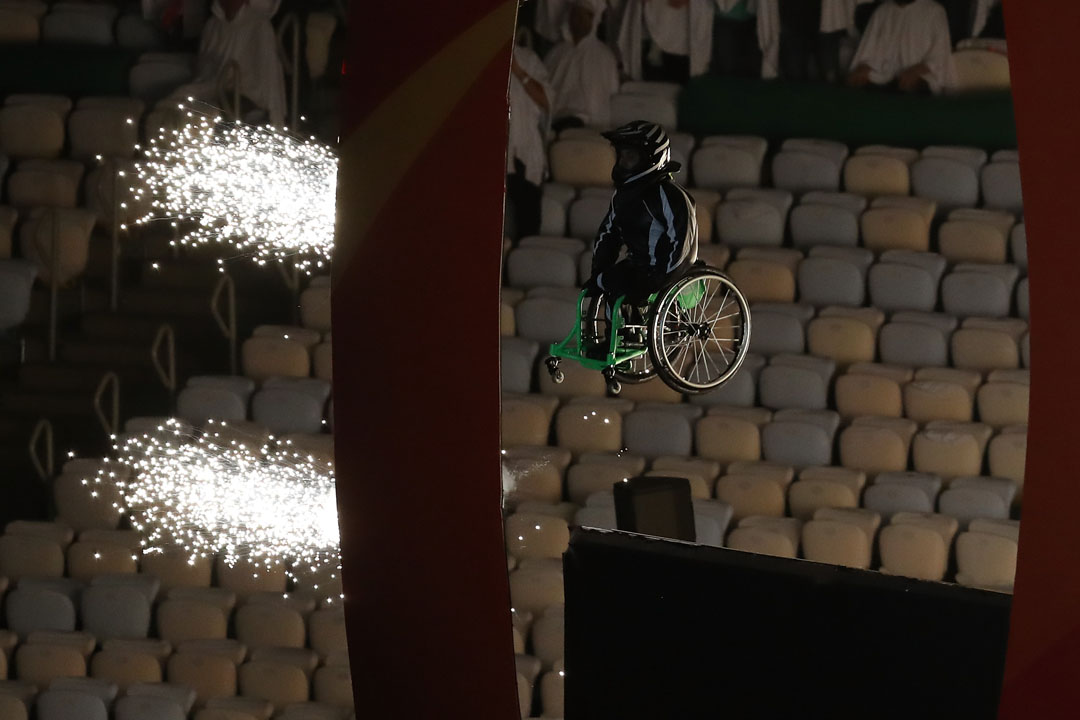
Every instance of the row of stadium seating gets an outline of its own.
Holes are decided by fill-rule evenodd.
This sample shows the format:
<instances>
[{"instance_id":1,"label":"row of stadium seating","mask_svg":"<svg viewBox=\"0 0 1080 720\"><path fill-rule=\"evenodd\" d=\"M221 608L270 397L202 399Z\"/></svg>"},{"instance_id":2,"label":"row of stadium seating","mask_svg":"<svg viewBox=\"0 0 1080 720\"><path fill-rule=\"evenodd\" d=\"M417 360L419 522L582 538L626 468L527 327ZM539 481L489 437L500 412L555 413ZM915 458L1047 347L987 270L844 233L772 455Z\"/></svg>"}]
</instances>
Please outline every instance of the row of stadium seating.
<instances>
[{"instance_id":1,"label":"row of stadium seating","mask_svg":"<svg viewBox=\"0 0 1080 720\"><path fill-rule=\"evenodd\" d=\"M796 195L812 192L845 192L865 196L915 196L936 202L944 212L959 207L980 207L1016 212L1022 208L1016 150L1000 150L989 156L982 149L959 146L930 146L921 150L879 145L861 146L852 153L846 145L833 141L809 138L788 139L771 153L765 138L740 135L708 136L695 148L695 137L677 132L672 138L672 157L684 167L675 177L684 186L720 192L766 185ZM548 146L554 195L566 194L560 186L575 188L611 187L610 168L614 163L614 152L608 142L591 129L566 130Z\"/></svg>"},{"instance_id":2,"label":"row of stadium seating","mask_svg":"<svg viewBox=\"0 0 1080 720\"><path fill-rule=\"evenodd\" d=\"M163 46L164 40L160 32L137 12L121 14L117 5L107 3L57 2L50 4L36 0L5 0L0 6L0 44L31 44L109 46L115 45L132 50L147 50Z\"/></svg>"},{"instance_id":3,"label":"row of stadium seating","mask_svg":"<svg viewBox=\"0 0 1080 720\"><path fill-rule=\"evenodd\" d=\"M141 555L141 536L134 531L72 528L61 523L14 522L0 539L0 584L4 590L3 675L13 679L0 684L0 708L5 718L27 717L9 700L14 697L27 707L36 704L37 718L219 718L225 710L238 712L237 718L312 717L342 719L351 711L352 699L342 611L336 606L341 582L329 570L299 575L294 589L281 568L266 570L241 563L234 567L212 558L190 558L181 552ZM63 478L95 478L99 462L73 459L65 466ZM116 492L84 497L105 506Z\"/></svg>"}]
</instances>

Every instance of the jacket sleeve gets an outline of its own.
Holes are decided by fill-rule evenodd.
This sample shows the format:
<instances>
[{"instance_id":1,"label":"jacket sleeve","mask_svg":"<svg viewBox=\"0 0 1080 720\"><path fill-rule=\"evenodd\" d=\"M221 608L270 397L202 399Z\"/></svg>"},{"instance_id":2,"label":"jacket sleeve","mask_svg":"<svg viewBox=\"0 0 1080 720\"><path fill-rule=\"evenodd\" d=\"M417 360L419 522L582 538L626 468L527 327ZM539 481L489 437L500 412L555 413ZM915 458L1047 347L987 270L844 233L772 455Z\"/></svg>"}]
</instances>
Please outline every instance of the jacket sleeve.
<instances>
[{"instance_id":1,"label":"jacket sleeve","mask_svg":"<svg viewBox=\"0 0 1080 720\"><path fill-rule=\"evenodd\" d=\"M682 259L684 248L687 242L690 223L687 199L678 191L670 192L665 184L657 184L655 192L649 193L644 200L645 207L651 219L648 242L650 267L657 271L666 273L672 271Z\"/></svg>"},{"instance_id":2,"label":"jacket sleeve","mask_svg":"<svg viewBox=\"0 0 1080 720\"><path fill-rule=\"evenodd\" d=\"M609 268L617 261L623 242L620 230L615 221L615 211L613 202L599 229L593 246L592 277L594 279L605 270Z\"/></svg>"}]
</instances>

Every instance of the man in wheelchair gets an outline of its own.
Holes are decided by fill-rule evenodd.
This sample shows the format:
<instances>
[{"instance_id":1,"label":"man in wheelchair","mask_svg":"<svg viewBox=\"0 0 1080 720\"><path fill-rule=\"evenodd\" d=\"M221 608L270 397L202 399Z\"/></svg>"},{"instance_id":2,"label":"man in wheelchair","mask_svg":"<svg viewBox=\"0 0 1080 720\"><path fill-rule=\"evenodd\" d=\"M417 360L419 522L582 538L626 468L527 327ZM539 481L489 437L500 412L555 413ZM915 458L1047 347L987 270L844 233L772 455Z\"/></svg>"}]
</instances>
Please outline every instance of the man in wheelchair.
<instances>
[{"instance_id":1,"label":"man in wheelchair","mask_svg":"<svg viewBox=\"0 0 1080 720\"><path fill-rule=\"evenodd\" d=\"M612 172L615 189L609 210L599 229L594 245L591 276L586 288L591 299L589 317L596 317L596 303L606 300L604 332L583 339L583 348L587 357L604 358L607 351L613 305L620 296L627 296L622 307L628 312L627 325L645 324L648 297L689 269L697 260L697 223L694 200L672 177L680 168L680 164L671 160L670 140L661 125L644 121L634 121L604 134L616 151L616 162ZM627 250L625 259L618 260L623 246ZM629 342L642 342L642 337L630 337Z\"/></svg>"}]
</instances>

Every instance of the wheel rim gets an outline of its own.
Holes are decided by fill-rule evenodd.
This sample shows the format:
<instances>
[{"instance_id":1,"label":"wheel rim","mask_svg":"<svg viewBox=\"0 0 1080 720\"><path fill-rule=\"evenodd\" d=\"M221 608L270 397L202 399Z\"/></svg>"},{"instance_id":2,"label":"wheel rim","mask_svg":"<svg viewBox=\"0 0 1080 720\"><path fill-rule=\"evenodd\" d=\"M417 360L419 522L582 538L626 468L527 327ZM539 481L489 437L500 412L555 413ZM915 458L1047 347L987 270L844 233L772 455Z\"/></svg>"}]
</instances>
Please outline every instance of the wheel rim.
<instances>
[{"instance_id":1,"label":"wheel rim","mask_svg":"<svg viewBox=\"0 0 1080 720\"><path fill-rule=\"evenodd\" d=\"M727 381L738 369L747 351L750 321L748 308L744 297L728 279L717 273L702 273L685 278L671 287L662 300L653 322L652 344L655 362L678 383L693 391L702 391L714 388Z\"/></svg>"}]
</instances>

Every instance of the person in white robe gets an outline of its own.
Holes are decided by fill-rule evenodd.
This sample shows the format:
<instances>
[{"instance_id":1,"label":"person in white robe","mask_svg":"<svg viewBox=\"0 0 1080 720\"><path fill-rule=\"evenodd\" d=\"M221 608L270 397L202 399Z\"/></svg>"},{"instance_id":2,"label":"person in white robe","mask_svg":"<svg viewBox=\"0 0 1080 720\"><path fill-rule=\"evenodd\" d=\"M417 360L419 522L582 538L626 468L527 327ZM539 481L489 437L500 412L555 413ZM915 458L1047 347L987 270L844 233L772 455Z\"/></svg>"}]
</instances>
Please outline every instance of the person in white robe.
<instances>
[{"instance_id":1,"label":"person in white robe","mask_svg":"<svg viewBox=\"0 0 1080 720\"><path fill-rule=\"evenodd\" d=\"M780 57L781 29L779 4L778 0L759 0L756 12L758 40L762 55L761 78L772 79L779 77L781 69ZM822 0L819 32L822 37L829 38L829 42L842 40L837 35L842 32L852 39L857 35L855 24L856 7L874 0ZM834 52L834 48L830 47L824 51L828 53ZM835 52L842 52L842 48L835 48ZM827 70L823 75L829 76Z\"/></svg>"},{"instance_id":2,"label":"person in white robe","mask_svg":"<svg viewBox=\"0 0 1080 720\"><path fill-rule=\"evenodd\" d=\"M947 17L944 8L934 0L888 0L874 12L852 61L852 68L847 79L847 84L854 87L895 83L900 90L910 92L926 89L935 94L939 94L955 85L956 77Z\"/></svg>"},{"instance_id":3,"label":"person in white robe","mask_svg":"<svg viewBox=\"0 0 1080 720\"><path fill-rule=\"evenodd\" d=\"M619 77L617 60L613 52L596 35L605 7L603 0L571 0L564 26L564 40L549 53L545 60L554 94L551 114L553 126L557 128L574 124L605 128L609 126L611 95L619 91Z\"/></svg>"},{"instance_id":4,"label":"person in white robe","mask_svg":"<svg viewBox=\"0 0 1080 720\"><path fill-rule=\"evenodd\" d=\"M507 154L507 198L513 204L519 237L536 234L540 225L541 184L546 176L546 159L545 138L549 127L551 100L553 91L549 82L547 69L541 59L529 48L518 45L514 49L509 90L510 115Z\"/></svg>"},{"instance_id":5,"label":"person in white robe","mask_svg":"<svg viewBox=\"0 0 1080 720\"><path fill-rule=\"evenodd\" d=\"M563 38L563 30L566 18L568 0L533 0L536 4L534 9L535 15L533 23L533 30L541 38L546 41L549 46L558 44Z\"/></svg>"},{"instance_id":6,"label":"person in white robe","mask_svg":"<svg viewBox=\"0 0 1080 720\"><path fill-rule=\"evenodd\" d=\"M264 111L271 124L283 126L285 121L286 103L284 72L275 31L271 21L279 6L281 0L214 0L211 9L211 17L204 29L197 60L197 76L192 84L183 86L172 94L176 97L192 96L212 104L220 106L219 85L234 61L239 71L240 94L254 106Z\"/></svg>"},{"instance_id":7,"label":"person in white robe","mask_svg":"<svg viewBox=\"0 0 1080 720\"><path fill-rule=\"evenodd\" d=\"M656 80L679 83L685 82L688 78L707 73L712 49L711 38L714 16L715 0L628 0L619 29L618 42L624 76L634 80ZM645 62L646 39L651 40L648 62Z\"/></svg>"}]
</instances>

